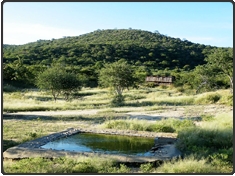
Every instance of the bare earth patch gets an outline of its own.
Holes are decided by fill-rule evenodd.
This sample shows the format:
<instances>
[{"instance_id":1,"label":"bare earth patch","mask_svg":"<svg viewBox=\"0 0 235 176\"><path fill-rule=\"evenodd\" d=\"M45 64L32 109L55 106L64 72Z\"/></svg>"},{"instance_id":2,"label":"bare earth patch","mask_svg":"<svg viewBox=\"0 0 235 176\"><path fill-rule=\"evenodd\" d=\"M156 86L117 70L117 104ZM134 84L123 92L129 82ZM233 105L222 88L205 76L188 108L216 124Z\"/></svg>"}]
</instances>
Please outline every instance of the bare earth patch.
<instances>
[{"instance_id":1,"label":"bare earth patch","mask_svg":"<svg viewBox=\"0 0 235 176\"><path fill-rule=\"evenodd\" d=\"M145 110L144 108L140 107L136 107L132 113L132 109L127 107L122 108L110 108L110 110L115 110L118 114L118 112L122 113L122 111L131 111L131 112L123 113L130 116L130 118L136 119L149 120L159 120L169 118L177 118L181 119L188 118L198 117L203 114L209 114L214 115L218 113L221 113L233 111L233 109L234 108L221 105L194 105L190 106L168 106L163 109L151 111ZM105 110L97 109L91 109L93 110L87 109L89 110L78 110L56 111L37 111L23 112L7 113L3 113L3 115L17 115L28 116L32 115L37 116L61 116L82 115L94 115L100 112L102 112Z\"/></svg>"}]
</instances>

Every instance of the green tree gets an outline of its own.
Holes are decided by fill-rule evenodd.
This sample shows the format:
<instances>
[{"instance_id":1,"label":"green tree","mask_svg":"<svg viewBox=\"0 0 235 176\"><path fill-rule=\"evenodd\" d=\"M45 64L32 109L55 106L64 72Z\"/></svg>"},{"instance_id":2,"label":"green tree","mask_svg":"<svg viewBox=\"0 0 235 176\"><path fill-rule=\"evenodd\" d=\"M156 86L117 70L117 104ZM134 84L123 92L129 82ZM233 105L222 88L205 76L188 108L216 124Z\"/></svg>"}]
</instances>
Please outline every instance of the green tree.
<instances>
[{"instance_id":1,"label":"green tree","mask_svg":"<svg viewBox=\"0 0 235 176\"><path fill-rule=\"evenodd\" d=\"M66 71L63 67L60 67L57 66L49 68L48 69L38 76L36 84L41 89L50 90L52 94L55 101L56 101L58 97L61 93L64 94L66 100L68 100L69 96L73 91L81 89L80 88L80 83L77 78L75 74L67 72Z\"/></svg>"},{"instance_id":2,"label":"green tree","mask_svg":"<svg viewBox=\"0 0 235 176\"><path fill-rule=\"evenodd\" d=\"M210 87L213 87L218 86L216 82L216 78L223 77L224 77L224 79L228 78L231 90L232 93L233 89L233 53L232 48L216 48L210 54L209 53L205 59L205 60L207 63L206 64L202 66L197 66L195 70L195 71L202 79L202 81L200 85L199 84L199 89L203 84L206 85L210 85Z\"/></svg>"},{"instance_id":3,"label":"green tree","mask_svg":"<svg viewBox=\"0 0 235 176\"><path fill-rule=\"evenodd\" d=\"M81 83L78 79L76 75L74 73L70 73L66 72L61 78L61 82L62 92L65 98L65 100L69 100L70 96L77 91L81 89Z\"/></svg>"},{"instance_id":4,"label":"green tree","mask_svg":"<svg viewBox=\"0 0 235 176\"><path fill-rule=\"evenodd\" d=\"M13 81L13 80L17 82L22 84L23 85L28 85L33 84L33 77L32 73L29 69L29 66L26 66L26 64L24 64L24 59L21 59L18 55L18 59L16 60L12 63L7 63L9 64L3 63L3 79L7 81Z\"/></svg>"},{"instance_id":5,"label":"green tree","mask_svg":"<svg viewBox=\"0 0 235 176\"><path fill-rule=\"evenodd\" d=\"M209 54L205 60L206 62L207 60L207 65L219 74L225 75L224 76L229 78L230 86L231 86L231 90L233 90L233 49L231 48L224 49L222 48L217 48L210 54Z\"/></svg>"},{"instance_id":6,"label":"green tree","mask_svg":"<svg viewBox=\"0 0 235 176\"><path fill-rule=\"evenodd\" d=\"M106 87L110 87L115 93L118 100L123 100L122 94L125 89L129 89L131 87L136 87L137 85L137 80L134 75L134 69L125 61L121 60L113 63L107 64L104 65L104 68L101 69L99 75L99 82L102 86Z\"/></svg>"}]
</instances>

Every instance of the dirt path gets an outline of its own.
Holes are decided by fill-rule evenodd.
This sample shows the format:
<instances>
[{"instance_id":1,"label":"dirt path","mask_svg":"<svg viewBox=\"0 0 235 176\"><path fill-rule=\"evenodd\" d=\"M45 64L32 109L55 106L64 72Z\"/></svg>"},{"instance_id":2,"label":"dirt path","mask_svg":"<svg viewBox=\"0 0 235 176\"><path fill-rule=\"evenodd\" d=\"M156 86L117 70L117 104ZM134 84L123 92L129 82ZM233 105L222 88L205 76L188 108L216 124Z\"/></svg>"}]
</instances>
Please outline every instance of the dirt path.
<instances>
[{"instance_id":1,"label":"dirt path","mask_svg":"<svg viewBox=\"0 0 235 176\"><path fill-rule=\"evenodd\" d=\"M180 119L189 118L197 118L201 116L199 115L205 114L216 115L214 114L221 113L225 113L232 112L234 107L230 107L221 105L200 105L194 106L196 105L192 106L169 106L162 108L164 109L152 110L146 110L146 108L142 107L138 107L134 108L130 107L110 108L109 110L112 112L124 114L128 116L133 119L146 120L159 120L169 118L176 118ZM3 115L8 115L35 116L57 116L90 115L96 115L96 114L104 112L109 113L109 111L106 111L102 109L88 109L86 110L78 110L56 111L37 111L23 112L7 113L3 113Z\"/></svg>"}]
</instances>

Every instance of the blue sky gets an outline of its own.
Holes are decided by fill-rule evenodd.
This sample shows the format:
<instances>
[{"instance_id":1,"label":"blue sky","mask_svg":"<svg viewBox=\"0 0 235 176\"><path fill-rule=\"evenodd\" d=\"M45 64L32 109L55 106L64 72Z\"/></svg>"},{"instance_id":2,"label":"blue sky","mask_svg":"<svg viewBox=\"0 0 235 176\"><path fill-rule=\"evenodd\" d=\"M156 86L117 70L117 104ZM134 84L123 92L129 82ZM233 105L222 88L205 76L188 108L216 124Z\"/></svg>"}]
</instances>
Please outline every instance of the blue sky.
<instances>
[{"instance_id":1,"label":"blue sky","mask_svg":"<svg viewBox=\"0 0 235 176\"><path fill-rule=\"evenodd\" d=\"M94 31L98 29L139 29L153 32L157 30L162 34L177 38L186 39L192 42L208 45L223 47L233 47L233 4L229 2L53 2L6 2L3 6L3 44L23 44L41 39L51 40L53 38L61 38L64 36L76 36Z\"/></svg>"}]
</instances>

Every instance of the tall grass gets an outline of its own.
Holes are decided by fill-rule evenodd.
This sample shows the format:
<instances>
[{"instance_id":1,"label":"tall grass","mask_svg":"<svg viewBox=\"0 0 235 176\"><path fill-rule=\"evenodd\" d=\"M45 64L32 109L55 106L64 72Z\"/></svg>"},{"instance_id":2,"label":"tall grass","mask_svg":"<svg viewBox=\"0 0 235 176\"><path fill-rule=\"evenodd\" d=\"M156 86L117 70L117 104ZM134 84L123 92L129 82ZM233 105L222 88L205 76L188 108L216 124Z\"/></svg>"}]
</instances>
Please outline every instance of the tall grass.
<instances>
[{"instance_id":1,"label":"tall grass","mask_svg":"<svg viewBox=\"0 0 235 176\"><path fill-rule=\"evenodd\" d=\"M65 110L86 109L98 109L106 107L110 106L109 105L109 98L108 94L103 92L102 90L101 94L99 89L97 89L97 94L89 95L84 96L76 98L71 101L66 101L59 97L57 101L55 103L50 94L46 93L47 92L29 91L23 92L3 93L3 109L5 112L26 111L36 111L57 110ZM92 91L85 92L88 90L81 91L81 93L89 93Z\"/></svg>"},{"instance_id":2,"label":"tall grass","mask_svg":"<svg viewBox=\"0 0 235 176\"><path fill-rule=\"evenodd\" d=\"M223 113L216 116L208 121L204 121L199 127L188 128L178 132L178 138L177 147L186 154L193 154L191 153L197 154L197 157L200 158L204 157L213 167L215 167L222 172L231 172L233 163L233 120L232 113Z\"/></svg>"},{"instance_id":3,"label":"tall grass","mask_svg":"<svg viewBox=\"0 0 235 176\"><path fill-rule=\"evenodd\" d=\"M229 90L217 90L219 91L212 92L208 92L197 95L195 99L195 104L213 104L217 103L218 104L222 104L230 106L234 105L233 104L233 94L231 94Z\"/></svg>"},{"instance_id":4,"label":"tall grass","mask_svg":"<svg viewBox=\"0 0 235 176\"><path fill-rule=\"evenodd\" d=\"M105 158L96 157L92 157L88 158L81 157L77 159L67 158L56 158L52 160L48 159L38 158L23 159L17 162L4 162L3 167L4 172L8 174L11 173L18 173L20 174L25 173L29 174L42 173L55 174L84 173L128 173L130 172L130 168L122 164L116 164L113 160Z\"/></svg>"},{"instance_id":5,"label":"tall grass","mask_svg":"<svg viewBox=\"0 0 235 176\"><path fill-rule=\"evenodd\" d=\"M49 92L42 92L35 90L23 90L15 92L3 92L3 109L5 112L24 111L36 111L59 110L65 110L88 109L96 109L107 108L112 107L111 95L107 89L100 89L96 88L92 89L87 89L83 88L71 101L65 101L62 96L58 98L57 102L55 102ZM124 92L123 96L126 100L121 103L121 106L132 107L139 107L170 106L179 106L205 104L219 104L232 105L233 97L228 91L224 90L213 92L205 93L197 95L190 95L178 94L177 89L165 89L155 88L147 89L145 88L137 90L135 89L129 91Z\"/></svg>"},{"instance_id":6,"label":"tall grass","mask_svg":"<svg viewBox=\"0 0 235 176\"><path fill-rule=\"evenodd\" d=\"M190 156L184 159L174 160L170 162L166 162L155 170L154 172L157 173L173 173L188 174L192 174L196 173L203 174L210 174L221 173L221 170L219 170L215 167L209 163L208 163L206 159L201 159L199 160L193 156Z\"/></svg>"},{"instance_id":7,"label":"tall grass","mask_svg":"<svg viewBox=\"0 0 235 176\"><path fill-rule=\"evenodd\" d=\"M146 120L138 120L134 119L132 120L111 120L104 122L103 126L106 128L124 130L128 130L143 131L160 132L173 133L179 131L179 130L194 126L195 126L192 120L185 120L169 119L157 121L154 123L149 122Z\"/></svg>"}]
</instances>

